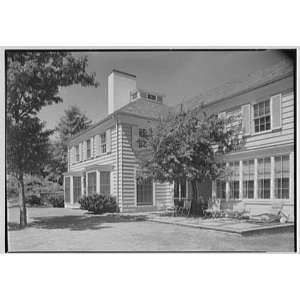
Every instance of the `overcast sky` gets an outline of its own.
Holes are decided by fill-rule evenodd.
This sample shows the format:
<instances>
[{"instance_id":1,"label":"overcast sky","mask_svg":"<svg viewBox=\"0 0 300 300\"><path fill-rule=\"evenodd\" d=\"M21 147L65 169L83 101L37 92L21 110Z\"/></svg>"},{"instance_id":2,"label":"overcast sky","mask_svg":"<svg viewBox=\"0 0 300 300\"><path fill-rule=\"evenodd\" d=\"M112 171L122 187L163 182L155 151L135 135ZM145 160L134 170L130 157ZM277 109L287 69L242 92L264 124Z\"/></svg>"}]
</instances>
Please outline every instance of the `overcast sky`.
<instances>
[{"instance_id":1,"label":"overcast sky","mask_svg":"<svg viewBox=\"0 0 300 300\"><path fill-rule=\"evenodd\" d=\"M95 72L97 80L101 85L97 88L85 88L78 86L72 86L61 90L60 94L64 101L60 104L55 104L43 108L39 115L42 120L46 121L48 128L54 128L60 118L64 113L64 109L72 105L78 106L92 121L96 121L100 120L107 115L107 78L113 68L133 74L137 76L137 87L166 94L165 104L172 106L179 103L184 99L190 99L209 89L230 81L239 80L251 73L270 66L277 63L285 58L281 52L268 50L269 51L224 51L210 52L206 51L192 52L185 51L175 52L168 51L164 52L98 52L76 53L76 55L88 55L88 71Z\"/></svg>"}]
</instances>

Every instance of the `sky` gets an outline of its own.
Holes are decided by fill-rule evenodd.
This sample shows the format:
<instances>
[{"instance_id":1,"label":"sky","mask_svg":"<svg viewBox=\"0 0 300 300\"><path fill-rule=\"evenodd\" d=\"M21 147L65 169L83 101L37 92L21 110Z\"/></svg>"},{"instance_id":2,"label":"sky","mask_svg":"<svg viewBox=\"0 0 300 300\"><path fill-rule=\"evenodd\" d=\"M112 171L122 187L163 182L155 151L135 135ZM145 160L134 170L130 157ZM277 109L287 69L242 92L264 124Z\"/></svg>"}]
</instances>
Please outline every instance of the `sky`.
<instances>
[{"instance_id":1,"label":"sky","mask_svg":"<svg viewBox=\"0 0 300 300\"><path fill-rule=\"evenodd\" d=\"M157 52L76 52L76 56L87 55L88 59L88 65L87 72L96 72L96 79L100 84L98 88L91 87L71 86L60 90L60 95L63 99L63 103L51 105L43 108L38 116L46 123L46 128L54 128L64 114L64 110L73 105L77 105L84 114L95 123L107 115L107 78L112 69L117 69L137 76L137 87L143 89L165 94L164 103L170 106L173 106L185 100L190 99L205 91L225 83L241 79L249 74L268 67L279 62L285 58L284 54L277 50L257 51L252 51L183 51L177 52L171 51Z\"/></svg>"}]
</instances>

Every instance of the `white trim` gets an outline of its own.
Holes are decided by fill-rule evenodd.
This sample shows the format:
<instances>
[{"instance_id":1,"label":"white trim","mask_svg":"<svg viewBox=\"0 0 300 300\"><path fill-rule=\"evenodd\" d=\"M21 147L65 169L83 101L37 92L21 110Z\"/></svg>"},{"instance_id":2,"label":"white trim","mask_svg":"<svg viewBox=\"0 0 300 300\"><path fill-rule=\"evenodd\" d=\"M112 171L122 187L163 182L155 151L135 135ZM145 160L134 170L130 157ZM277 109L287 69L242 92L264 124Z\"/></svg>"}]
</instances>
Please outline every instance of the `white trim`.
<instances>
[{"instance_id":1,"label":"white trim","mask_svg":"<svg viewBox=\"0 0 300 300\"><path fill-rule=\"evenodd\" d=\"M134 179L133 177L134 183L134 207L137 207L137 183L136 179L137 167L135 167L134 170Z\"/></svg>"},{"instance_id":2,"label":"white trim","mask_svg":"<svg viewBox=\"0 0 300 300\"><path fill-rule=\"evenodd\" d=\"M74 200L73 197L74 199L73 194L74 193L73 186L73 176L69 176L70 178L70 204L72 205L74 204Z\"/></svg>"},{"instance_id":3,"label":"white trim","mask_svg":"<svg viewBox=\"0 0 300 300\"><path fill-rule=\"evenodd\" d=\"M152 206L156 206L156 184L154 180L153 179L152 185L153 183L153 188L152 186L153 192L152 190L153 193Z\"/></svg>"}]
</instances>

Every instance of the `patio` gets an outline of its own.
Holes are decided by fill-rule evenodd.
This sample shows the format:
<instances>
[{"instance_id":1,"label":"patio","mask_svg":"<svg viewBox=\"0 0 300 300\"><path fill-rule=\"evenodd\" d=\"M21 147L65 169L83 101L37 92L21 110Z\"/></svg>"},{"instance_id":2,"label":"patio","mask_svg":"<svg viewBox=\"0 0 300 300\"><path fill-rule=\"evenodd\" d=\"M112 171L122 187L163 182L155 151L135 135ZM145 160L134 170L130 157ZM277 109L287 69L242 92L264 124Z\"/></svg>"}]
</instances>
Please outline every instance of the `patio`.
<instances>
[{"instance_id":1,"label":"patio","mask_svg":"<svg viewBox=\"0 0 300 300\"><path fill-rule=\"evenodd\" d=\"M288 223L282 224L277 222L275 223L257 223L251 222L247 220L242 220L231 218L206 218L200 217L170 216L158 214L149 214L147 220L161 223L178 225L197 228L202 229L212 230L231 233L243 235L257 234L269 232L269 233L280 232L290 232L294 230L294 223Z\"/></svg>"}]
</instances>

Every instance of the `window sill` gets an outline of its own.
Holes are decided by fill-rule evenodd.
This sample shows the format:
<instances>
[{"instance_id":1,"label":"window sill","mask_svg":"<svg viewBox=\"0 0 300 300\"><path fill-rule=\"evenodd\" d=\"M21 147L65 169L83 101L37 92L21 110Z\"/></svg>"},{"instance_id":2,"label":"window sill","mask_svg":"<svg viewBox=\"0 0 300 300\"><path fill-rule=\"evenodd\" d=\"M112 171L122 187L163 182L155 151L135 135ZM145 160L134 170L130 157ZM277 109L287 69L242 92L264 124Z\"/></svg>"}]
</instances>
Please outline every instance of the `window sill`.
<instances>
[{"instance_id":1,"label":"window sill","mask_svg":"<svg viewBox=\"0 0 300 300\"><path fill-rule=\"evenodd\" d=\"M275 128L273 129L260 132L247 134L248 135L244 135L244 137L250 137L257 136L265 134L278 132L282 130L282 127L278 127L280 128Z\"/></svg>"}]
</instances>

